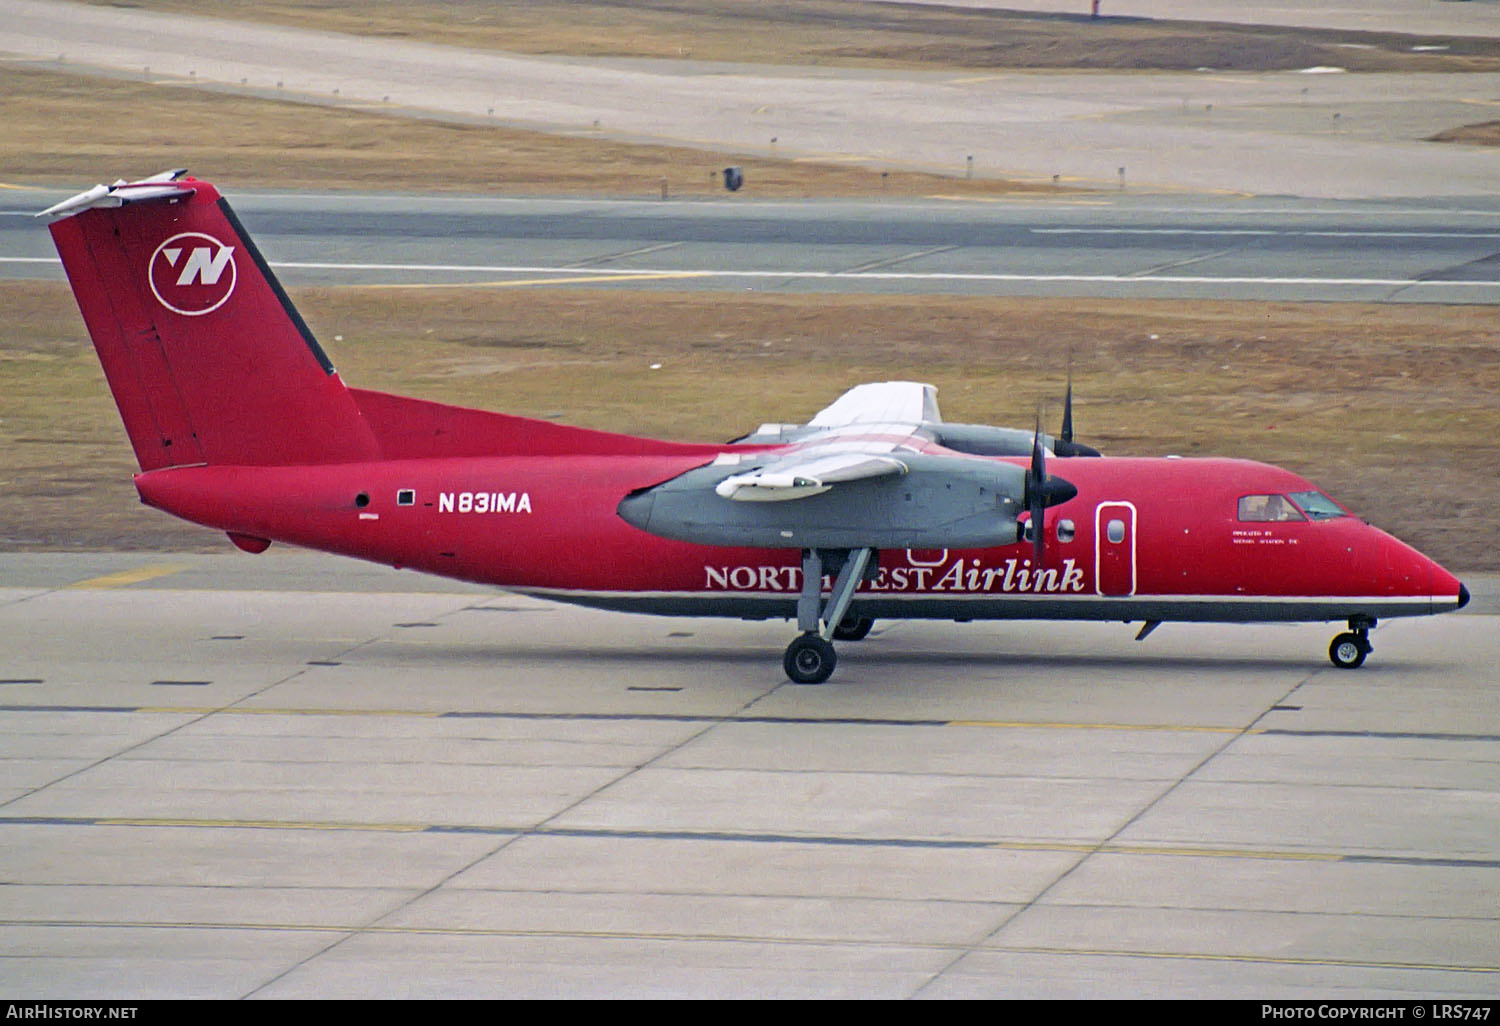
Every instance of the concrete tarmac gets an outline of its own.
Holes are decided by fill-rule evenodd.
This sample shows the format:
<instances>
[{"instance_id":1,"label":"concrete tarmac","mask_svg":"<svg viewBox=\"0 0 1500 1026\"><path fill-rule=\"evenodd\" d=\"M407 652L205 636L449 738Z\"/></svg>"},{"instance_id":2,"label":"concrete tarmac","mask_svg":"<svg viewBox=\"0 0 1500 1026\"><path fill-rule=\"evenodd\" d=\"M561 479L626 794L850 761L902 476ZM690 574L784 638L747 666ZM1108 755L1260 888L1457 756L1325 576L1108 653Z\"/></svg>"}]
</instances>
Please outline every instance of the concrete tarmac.
<instances>
[{"instance_id":1,"label":"concrete tarmac","mask_svg":"<svg viewBox=\"0 0 1500 1026\"><path fill-rule=\"evenodd\" d=\"M637 617L588 611L276 548L264 555L0 555L0 992L11 998L564 996L1430 998L1500 997L1500 706L1493 693L1500 656L1500 577L1469 577L1475 600L1462 614L1381 624L1365 668L1338 672L1325 661L1333 625L1246 627L1166 625L1140 644L1128 625L881 623L868 641L842 646L839 673L824 687L794 687L779 672L790 625Z\"/></svg>"},{"instance_id":2,"label":"concrete tarmac","mask_svg":"<svg viewBox=\"0 0 1500 1026\"><path fill-rule=\"evenodd\" d=\"M1434 35L1492 37L1500 35L1500 3L1495 0L1318 0L1312 4L1305 0L1099 0L1100 17L1223 22L1240 24L1293 26ZM894 3L926 3L979 8L995 8L1083 18L1091 8L1087 0L889 0Z\"/></svg>"},{"instance_id":3,"label":"concrete tarmac","mask_svg":"<svg viewBox=\"0 0 1500 1026\"><path fill-rule=\"evenodd\" d=\"M908 168L962 174L1013 178L1140 186L1157 189L1350 198L1492 195L1497 157L1489 148L1435 144L1423 140L1442 130L1491 118L1500 74L1345 74L1333 67L1262 73L1049 72L909 71L729 64L699 61L539 57L250 24L143 10L29 0L0 0L0 57L168 83L328 103L369 105L388 112L690 146L706 150L861 163L874 169Z\"/></svg>"}]
</instances>

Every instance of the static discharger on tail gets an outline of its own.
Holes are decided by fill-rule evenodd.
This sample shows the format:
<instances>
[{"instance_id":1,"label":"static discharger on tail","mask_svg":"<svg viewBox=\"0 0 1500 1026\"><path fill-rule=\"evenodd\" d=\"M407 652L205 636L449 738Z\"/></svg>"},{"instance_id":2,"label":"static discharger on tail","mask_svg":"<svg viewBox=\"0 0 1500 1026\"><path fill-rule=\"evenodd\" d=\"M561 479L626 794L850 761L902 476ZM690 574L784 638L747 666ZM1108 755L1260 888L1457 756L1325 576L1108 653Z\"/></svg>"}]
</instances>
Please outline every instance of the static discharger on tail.
<instances>
[{"instance_id":1,"label":"static discharger on tail","mask_svg":"<svg viewBox=\"0 0 1500 1026\"><path fill-rule=\"evenodd\" d=\"M783 666L792 681L820 684L834 671L834 640L859 640L878 618L1140 621L1142 638L1163 621L1236 622L1346 621L1328 652L1334 666L1358 668L1370 652L1369 632L1380 619L1455 611L1470 598L1462 583L1432 560L1355 517L1299 475L1240 459L1107 458L1073 439L1071 385L1061 435L943 421L932 385L898 381L859 385L800 425L769 424L734 442L683 445L346 387L226 201L211 184L175 172L89 190L44 212L142 470L134 480L146 504L226 533L238 547L256 553L277 541L599 608L662 614L795 619L800 633L786 649Z\"/></svg>"}]
</instances>

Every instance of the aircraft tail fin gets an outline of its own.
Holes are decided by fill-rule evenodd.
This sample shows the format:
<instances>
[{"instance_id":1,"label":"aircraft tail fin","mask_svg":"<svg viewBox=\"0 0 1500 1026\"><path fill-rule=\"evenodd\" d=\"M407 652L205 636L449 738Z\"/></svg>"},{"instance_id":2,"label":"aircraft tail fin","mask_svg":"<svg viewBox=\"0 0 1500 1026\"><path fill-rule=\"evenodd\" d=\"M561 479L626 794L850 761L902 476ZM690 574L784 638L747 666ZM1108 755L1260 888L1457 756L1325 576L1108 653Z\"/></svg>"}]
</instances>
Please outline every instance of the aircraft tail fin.
<instances>
[{"instance_id":1,"label":"aircraft tail fin","mask_svg":"<svg viewBox=\"0 0 1500 1026\"><path fill-rule=\"evenodd\" d=\"M343 462L379 458L379 447L357 404L230 207L211 184L172 171L136 182L94 187L37 215L55 218L49 226L142 470L197 464L281 465Z\"/></svg>"}]
</instances>

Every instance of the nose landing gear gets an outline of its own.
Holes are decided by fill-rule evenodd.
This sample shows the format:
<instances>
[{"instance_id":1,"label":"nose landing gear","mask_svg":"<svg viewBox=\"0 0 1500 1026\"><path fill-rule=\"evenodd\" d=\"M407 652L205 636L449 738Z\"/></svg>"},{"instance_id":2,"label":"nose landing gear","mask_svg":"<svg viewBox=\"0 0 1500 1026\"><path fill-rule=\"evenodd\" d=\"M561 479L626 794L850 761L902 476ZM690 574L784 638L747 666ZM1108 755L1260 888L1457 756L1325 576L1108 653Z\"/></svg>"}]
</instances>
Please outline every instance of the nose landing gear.
<instances>
[{"instance_id":1,"label":"nose landing gear","mask_svg":"<svg viewBox=\"0 0 1500 1026\"><path fill-rule=\"evenodd\" d=\"M1374 648L1369 640L1369 632L1376 624L1375 619L1364 617L1350 618L1349 625L1351 630L1335 637L1330 645L1329 658L1334 666L1341 669L1355 669L1361 666Z\"/></svg>"}]
</instances>

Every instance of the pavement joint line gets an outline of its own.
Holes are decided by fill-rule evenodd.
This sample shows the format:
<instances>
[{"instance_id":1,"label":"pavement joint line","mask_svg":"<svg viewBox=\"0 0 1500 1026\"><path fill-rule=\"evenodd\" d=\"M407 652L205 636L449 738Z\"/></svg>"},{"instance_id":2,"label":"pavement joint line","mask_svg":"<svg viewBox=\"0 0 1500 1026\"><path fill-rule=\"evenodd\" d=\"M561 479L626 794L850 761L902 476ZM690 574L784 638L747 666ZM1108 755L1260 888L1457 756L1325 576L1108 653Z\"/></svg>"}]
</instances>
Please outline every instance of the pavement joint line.
<instances>
[{"instance_id":1,"label":"pavement joint line","mask_svg":"<svg viewBox=\"0 0 1500 1026\"><path fill-rule=\"evenodd\" d=\"M911 261L926 257L956 250L960 247L955 244L923 249L876 260L847 269L850 273L860 273Z\"/></svg>"},{"instance_id":2,"label":"pavement joint line","mask_svg":"<svg viewBox=\"0 0 1500 1026\"><path fill-rule=\"evenodd\" d=\"M521 838L544 834L555 829L554 823L590 803L610 789L691 746L714 729L718 724L709 721L663 747L655 754L639 763L622 767L620 772L574 798L568 799L523 831L502 836L497 844L464 864L459 865L444 877L407 900L378 914L364 924L365 929L377 927L417 905L472 868L504 851ZM353 937L362 936L361 931L357 930L333 941L244 993L240 997L249 998L273 986L288 975L332 952ZM780 689L778 685L741 705L737 712L743 715L762 697Z\"/></svg>"},{"instance_id":3,"label":"pavement joint line","mask_svg":"<svg viewBox=\"0 0 1500 1026\"><path fill-rule=\"evenodd\" d=\"M763 715L716 716L709 714L673 713L583 713L486 710L441 710L319 707L183 706L157 705L82 705L55 703L0 703L0 713L67 712L115 714L161 714L198 716L214 714L286 716L399 717L439 719L485 719L569 722L655 722L680 723L701 722L760 725L951 727L1009 730L1063 730L1140 732L1168 732L1293 737L1331 737L1358 740L1407 740L1490 743L1500 742L1500 734L1259 727L1150 723L1118 723L1051 721L1019 721L878 717L806 717Z\"/></svg>"},{"instance_id":4,"label":"pavement joint line","mask_svg":"<svg viewBox=\"0 0 1500 1026\"><path fill-rule=\"evenodd\" d=\"M571 268L596 269L598 264L680 247L685 244L683 240L677 240L632 248L627 250L609 253L573 261L563 266Z\"/></svg>"},{"instance_id":5,"label":"pavement joint line","mask_svg":"<svg viewBox=\"0 0 1500 1026\"><path fill-rule=\"evenodd\" d=\"M124 705L85 705L54 703L0 703L0 713L70 712L112 714L197 715L214 714L286 716L399 717L439 719L486 719L571 722L702 722L761 725L951 727L1009 730L1056 730L1193 733L1291 737L1330 737L1357 740L1405 740L1492 743L1500 742L1500 734L1479 734L1409 731L1347 730L1313 728L1239 727L1216 725L1042 721L1000 721L921 718L853 717L805 717L762 715L721 716L683 713L557 713L489 710L448 710L291 707Z\"/></svg>"},{"instance_id":6,"label":"pavement joint line","mask_svg":"<svg viewBox=\"0 0 1500 1026\"><path fill-rule=\"evenodd\" d=\"M1157 264L1133 273L1134 277L1145 278L1154 276L1163 271L1206 262L1228 255L1236 251L1232 248L1226 248L1195 256Z\"/></svg>"},{"instance_id":7,"label":"pavement joint line","mask_svg":"<svg viewBox=\"0 0 1500 1026\"><path fill-rule=\"evenodd\" d=\"M562 713L474 710L361 709L307 707L193 706L143 705L139 706L105 706L29 703L0 703L0 712L73 712L201 715L210 714L309 716L356 716L580 722L649 722L835 726L959 727L992 729L1089 730L1239 734L1264 733L1268 730L1214 725L1126 724L1076 722L952 720L930 718L846 717L802 717L755 714L721 716L709 714L669 713Z\"/></svg>"},{"instance_id":8,"label":"pavement joint line","mask_svg":"<svg viewBox=\"0 0 1500 1026\"><path fill-rule=\"evenodd\" d=\"M1206 766L1239 741L1243 735L1250 733L1265 714L1263 713L1241 731L1219 742L1196 763L1130 814L1087 850L1080 851L1076 860L1038 889L1014 911L1001 917L999 923L983 937L971 945L967 953L958 955L929 976L926 981L908 996L918 997L959 966L967 956L993 945L1003 944L1001 938L1017 920L1045 901L1050 894L1092 860L1102 855L1116 854L1109 849L1123 844L1121 838ZM1304 684L1307 678L1302 678L1277 704L1282 704Z\"/></svg>"},{"instance_id":9,"label":"pavement joint line","mask_svg":"<svg viewBox=\"0 0 1500 1026\"><path fill-rule=\"evenodd\" d=\"M0 926L72 929L121 929L249 931L456 937L582 939L687 943L723 943L765 945L953 951L968 949L962 942L899 940L870 937L806 936L646 930L532 929L497 927L332 924L217 921L128 920L0 919ZM1003 945L991 945L982 949L987 952L1085 957L1137 958L1408 971L1498 974L1500 966L1388 961L1244 953Z\"/></svg>"}]
</instances>

